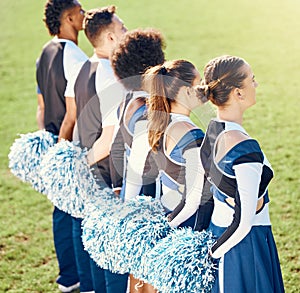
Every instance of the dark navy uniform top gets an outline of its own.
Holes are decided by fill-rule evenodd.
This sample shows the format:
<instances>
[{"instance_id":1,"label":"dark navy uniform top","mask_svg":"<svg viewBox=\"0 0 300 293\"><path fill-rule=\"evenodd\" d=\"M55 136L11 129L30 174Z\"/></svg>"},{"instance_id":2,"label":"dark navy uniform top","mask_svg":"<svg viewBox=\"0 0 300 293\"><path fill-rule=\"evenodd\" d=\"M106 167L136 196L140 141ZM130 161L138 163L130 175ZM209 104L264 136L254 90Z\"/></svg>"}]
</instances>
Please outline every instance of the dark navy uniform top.
<instances>
[{"instance_id":1,"label":"dark navy uniform top","mask_svg":"<svg viewBox=\"0 0 300 293\"><path fill-rule=\"evenodd\" d=\"M111 175L113 187L115 189L122 189L121 194L123 198L125 186L124 184L126 177L126 172L128 157L129 157L136 123L142 120L146 120L146 107L145 103L148 96L147 92L139 91L135 91L127 94L125 101L121 105L119 109L119 129L112 145L111 152Z\"/></svg>"},{"instance_id":2,"label":"dark navy uniform top","mask_svg":"<svg viewBox=\"0 0 300 293\"><path fill-rule=\"evenodd\" d=\"M273 176L273 172L269 163L256 140L250 138L240 142L233 147L218 161L216 161L217 146L220 138L224 133L234 130L239 131L247 135L246 131L239 125L232 122L212 120L209 125L201 149L201 161L204 169L208 175L208 179L212 184L212 189L215 205L214 211L212 217L212 221L214 225L227 228L223 234L217 241L212 248L212 253L213 257L219 257L221 256L245 237L244 233L248 233L253 225L270 225L268 209L268 204L269 200L267 187Z\"/></svg>"},{"instance_id":3,"label":"dark navy uniform top","mask_svg":"<svg viewBox=\"0 0 300 293\"><path fill-rule=\"evenodd\" d=\"M44 46L42 53L37 62L36 77L39 91L43 96L45 108L44 115L44 119L45 129L56 135L58 135L66 111L65 96L70 96L71 95L73 85L68 84L73 75L77 75L83 63L87 60L87 56L83 53L75 43L69 40L59 39L55 37Z\"/></svg>"},{"instance_id":4,"label":"dark navy uniform top","mask_svg":"<svg viewBox=\"0 0 300 293\"><path fill-rule=\"evenodd\" d=\"M101 136L103 128L103 121L104 117L108 117L109 113L102 113L109 107L104 107L100 104L106 104L103 99L112 98L105 94L103 90L97 93L97 80L99 80L99 75L103 74L105 78L111 79L112 81L116 80L114 76L107 73L109 64L106 59L99 59L94 56L84 64L81 69L76 80L74 89L75 91L75 97L77 109L77 124L78 136L81 147L89 149L93 146L94 142ZM99 161L91 167L101 187L111 187L111 183L109 163L109 155L107 157ZM102 71L106 69L106 73Z\"/></svg>"},{"instance_id":5,"label":"dark navy uniform top","mask_svg":"<svg viewBox=\"0 0 300 293\"><path fill-rule=\"evenodd\" d=\"M185 207L187 194L194 193L200 199L202 195L197 193L192 184L187 184L188 180L186 170L191 167L186 161L185 156L190 150L199 150L204 136L202 130L196 127L189 117L182 115L171 113L169 124L159 144L157 152L151 151L147 158L144 170L143 179L145 181L153 180L155 177L159 178L162 184L161 201L167 212L171 212L169 215L171 222L178 216ZM191 226L196 230L201 230L208 227L213 207L213 203L209 187L210 183L206 182L206 186L200 186L203 191L202 201L194 208L194 213L189 215L187 220L180 221L180 226ZM192 124L194 127L185 133L176 144L170 154L167 154L165 147L166 138L169 129L178 123L183 123L183 122ZM189 180L197 180L198 174L194 174L194 178L189 178ZM194 221L188 221L192 216ZM196 156L193 160L197 161Z\"/></svg>"}]
</instances>

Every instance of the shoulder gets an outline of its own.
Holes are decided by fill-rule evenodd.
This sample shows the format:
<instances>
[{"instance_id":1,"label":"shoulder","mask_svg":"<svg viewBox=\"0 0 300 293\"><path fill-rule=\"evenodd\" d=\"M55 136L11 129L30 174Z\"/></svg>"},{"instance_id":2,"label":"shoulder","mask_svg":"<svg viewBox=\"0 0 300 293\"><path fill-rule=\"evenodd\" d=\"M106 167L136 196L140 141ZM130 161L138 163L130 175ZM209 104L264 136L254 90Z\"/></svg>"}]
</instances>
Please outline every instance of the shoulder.
<instances>
[{"instance_id":1,"label":"shoulder","mask_svg":"<svg viewBox=\"0 0 300 293\"><path fill-rule=\"evenodd\" d=\"M133 115L137 112L137 110L144 106L145 106L145 98L142 97L131 100L129 103L128 102L125 112L125 120L127 121L131 119ZM143 112L145 111L142 111L141 115L143 115Z\"/></svg>"},{"instance_id":2,"label":"shoulder","mask_svg":"<svg viewBox=\"0 0 300 293\"><path fill-rule=\"evenodd\" d=\"M84 62L89 59L88 58L88 57L75 43L68 41L70 42L66 42L65 46L64 53L67 57L73 60L73 62Z\"/></svg>"},{"instance_id":3,"label":"shoulder","mask_svg":"<svg viewBox=\"0 0 300 293\"><path fill-rule=\"evenodd\" d=\"M231 130L229 131L223 132L219 137L217 142L216 145L216 154L215 152L216 160L218 161L231 151L235 149L240 144L244 143L247 149L247 142L252 141L250 137L246 134L239 130Z\"/></svg>"},{"instance_id":4,"label":"shoulder","mask_svg":"<svg viewBox=\"0 0 300 293\"><path fill-rule=\"evenodd\" d=\"M175 123L168 128L166 132L166 136L168 141L172 141L175 145L182 144L185 146L192 142L198 141L199 139L202 141L204 134L202 130L193 124L190 123L185 121L181 121L183 122L179 122Z\"/></svg>"},{"instance_id":5,"label":"shoulder","mask_svg":"<svg viewBox=\"0 0 300 293\"><path fill-rule=\"evenodd\" d=\"M173 140L178 141L187 133L192 130L197 128L196 126L190 123L186 122L177 122L170 126L167 130L167 136L171 137Z\"/></svg>"},{"instance_id":6,"label":"shoulder","mask_svg":"<svg viewBox=\"0 0 300 293\"><path fill-rule=\"evenodd\" d=\"M238 130L232 130L227 132L226 132L220 137L219 142L223 144L225 148L225 152L227 152L231 149L237 145L242 142L250 139L250 137L244 133Z\"/></svg>"},{"instance_id":7,"label":"shoulder","mask_svg":"<svg viewBox=\"0 0 300 293\"><path fill-rule=\"evenodd\" d=\"M258 142L247 135L237 130L233 130L223 134L219 140L217 145L216 154L216 160L219 161L226 155L226 160L232 160L233 164L238 164L248 162L258 162L263 163L264 157Z\"/></svg>"}]
</instances>

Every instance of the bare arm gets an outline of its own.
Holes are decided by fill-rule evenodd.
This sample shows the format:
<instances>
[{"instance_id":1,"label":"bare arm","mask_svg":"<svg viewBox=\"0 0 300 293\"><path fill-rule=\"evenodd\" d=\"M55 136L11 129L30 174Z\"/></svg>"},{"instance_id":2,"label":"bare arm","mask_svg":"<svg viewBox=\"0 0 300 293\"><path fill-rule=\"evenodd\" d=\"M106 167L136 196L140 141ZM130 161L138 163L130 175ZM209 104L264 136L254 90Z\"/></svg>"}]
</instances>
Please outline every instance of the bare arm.
<instances>
[{"instance_id":1,"label":"bare arm","mask_svg":"<svg viewBox=\"0 0 300 293\"><path fill-rule=\"evenodd\" d=\"M38 127L40 130L45 128L44 121L44 104L43 95L41 94L37 94L37 100L38 102L36 115L36 119Z\"/></svg>"},{"instance_id":2,"label":"bare arm","mask_svg":"<svg viewBox=\"0 0 300 293\"><path fill-rule=\"evenodd\" d=\"M101 135L95 142L89 152L87 156L87 159L90 166L101 160L105 158L109 155L112 141L114 132L114 125L110 125L103 128Z\"/></svg>"},{"instance_id":3,"label":"bare arm","mask_svg":"<svg viewBox=\"0 0 300 293\"><path fill-rule=\"evenodd\" d=\"M58 141L62 140L60 139L72 140L72 136L73 130L76 120L76 106L75 99L72 97L66 97L66 112L60 129Z\"/></svg>"}]
</instances>

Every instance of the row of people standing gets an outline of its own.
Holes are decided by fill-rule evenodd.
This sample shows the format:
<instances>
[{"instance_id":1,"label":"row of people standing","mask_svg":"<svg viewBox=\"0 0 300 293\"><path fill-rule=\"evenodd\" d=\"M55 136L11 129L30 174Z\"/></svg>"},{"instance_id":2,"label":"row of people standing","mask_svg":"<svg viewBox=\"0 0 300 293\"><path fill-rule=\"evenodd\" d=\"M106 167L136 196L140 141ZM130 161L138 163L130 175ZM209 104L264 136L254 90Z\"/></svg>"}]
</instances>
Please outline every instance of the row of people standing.
<instances>
[{"instance_id":1,"label":"row of people standing","mask_svg":"<svg viewBox=\"0 0 300 293\"><path fill-rule=\"evenodd\" d=\"M142 185L148 185L159 178L163 188L158 193L172 227L180 227L189 226L198 231L205 229L212 232L218 238L211 250L211 257L218 260L218 276L212 292L283 292L284 290L277 250L272 233L268 207L268 185L273 176L273 171L258 142L250 137L242 126L244 111L256 103L256 81L250 65L242 58L231 56L222 56L211 60L204 69L204 79L199 83L199 74L193 65L183 60L168 61L163 64L150 68L144 75L144 86L149 94L147 116L147 130L138 132L133 141L127 171L125 199L137 195ZM205 135L189 118L191 110L209 99L217 108L217 117L210 122ZM145 147L148 140L149 148Z\"/></svg>"},{"instance_id":2,"label":"row of people standing","mask_svg":"<svg viewBox=\"0 0 300 293\"><path fill-rule=\"evenodd\" d=\"M107 157L116 122L114 117L111 113L110 100L98 99L97 92L109 84L116 81L109 60L111 53L123 34L127 31L122 21L116 14L113 6L100 9L93 9L86 13L78 1L56 1L48 0L45 6L45 21L50 34L55 37L43 47L43 51L37 63L38 103L37 119L39 127L58 136L58 140L65 139L72 140L75 122L77 119L76 135L82 147L91 148L93 144L100 136L103 140L100 161L93 169L101 187L110 186L110 180ZM59 267L58 288L63 292L70 292L79 287L81 292L126 292L128 275L114 274L97 266L90 258L88 254L84 249L81 239L81 219L75 218L55 207L53 214L53 231L55 248ZM88 39L94 48L94 54L90 59L77 47L78 33L84 26ZM122 95L118 94L114 102L119 103L122 99Z\"/></svg>"},{"instance_id":3,"label":"row of people standing","mask_svg":"<svg viewBox=\"0 0 300 293\"><path fill-rule=\"evenodd\" d=\"M89 60L77 46L77 34L83 20L83 10L77 1L48 1L46 5L46 23L51 34L57 36L45 47L37 65L37 78L40 91L39 98L38 119L40 127L59 135L59 139L72 139L74 124L77 119L74 135L80 142L81 146L89 148L88 160L101 187L112 187L120 189L126 200L141 193L160 198L172 227L190 226L197 230L210 229L220 238L212 248L211 257L221 258L216 291L282 292L283 288L278 259L270 227L267 205L267 186L272 174L271 170L256 141L250 139L241 126L243 112L254 103L256 83L249 65L242 59L234 57L223 57L212 60L205 68L205 79L200 83L199 71L190 62L182 60L164 62L163 40L159 32L151 30L129 32L122 38L126 30L121 20L116 16L114 6L88 11L84 19L85 32L96 53ZM128 275L113 274L96 266L83 249L81 241L81 219L75 219L55 207L53 215L54 240L60 269L60 276L57 281L62 292L67 292L76 287L80 280L80 292L126 292ZM190 111L209 99L218 106L218 119L212 121L206 135L189 118ZM243 241L252 246L249 255L241 254L238 248ZM124 87L118 85L118 91L101 91L116 83L116 76ZM232 280L233 270L240 272L238 280ZM155 291L151 286L144 285L144 290ZM267 252L272 251L272 258L266 260ZM252 268L240 264L253 262ZM266 241L271 247L257 245ZM257 275L257 265L263 273ZM129 292L135 292L135 288L131 287ZM132 277L131 284L136 284Z\"/></svg>"}]
</instances>

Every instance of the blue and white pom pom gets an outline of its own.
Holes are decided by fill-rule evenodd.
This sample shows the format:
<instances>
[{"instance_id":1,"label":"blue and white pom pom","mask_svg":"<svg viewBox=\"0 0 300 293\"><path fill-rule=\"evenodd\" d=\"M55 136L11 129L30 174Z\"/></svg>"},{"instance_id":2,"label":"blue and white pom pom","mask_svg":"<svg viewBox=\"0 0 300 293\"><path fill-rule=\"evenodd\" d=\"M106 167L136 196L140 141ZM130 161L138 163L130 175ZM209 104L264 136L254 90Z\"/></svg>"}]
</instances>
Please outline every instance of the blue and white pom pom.
<instances>
[{"instance_id":1,"label":"blue and white pom pom","mask_svg":"<svg viewBox=\"0 0 300 293\"><path fill-rule=\"evenodd\" d=\"M13 174L24 182L28 182L32 184L35 189L41 192L44 190L42 183L39 176L39 169L41 158L48 150L51 147L57 142L57 136L56 136L49 132L44 130L40 130L32 133L20 134L20 138L16 139L10 148L10 152L8 156L9 160L9 168Z\"/></svg>"},{"instance_id":2,"label":"blue and white pom pom","mask_svg":"<svg viewBox=\"0 0 300 293\"><path fill-rule=\"evenodd\" d=\"M83 221L82 226L83 233L82 238L85 249L88 251L92 259L101 267L116 273L124 273L131 272L133 266L139 267L138 262L146 249L152 248L157 240L165 236L167 232L171 229L165 221L162 207L158 202L148 201L143 199L130 201L124 203L118 199L108 200L105 205L100 198L90 202L87 214Z\"/></svg>"},{"instance_id":3,"label":"blue and white pom pom","mask_svg":"<svg viewBox=\"0 0 300 293\"><path fill-rule=\"evenodd\" d=\"M106 232L111 224L111 220L114 218L114 214L118 214L118 211L122 209L123 202L113 194L113 192L108 189L105 189L99 192L103 195L101 196L93 198L89 201L86 207L86 214L82 222L82 241L85 249L89 254L91 258L95 261L97 265L104 269L108 269L111 270L111 263L110 256L108 252L111 250L109 237L110 235ZM125 268L119 272L122 273L126 273L127 269Z\"/></svg>"},{"instance_id":4,"label":"blue and white pom pom","mask_svg":"<svg viewBox=\"0 0 300 293\"><path fill-rule=\"evenodd\" d=\"M194 231L190 228L182 228L176 230L163 239L143 256L141 265L141 269L145 277L145 281L151 284L161 293L189 293L210 292L215 280L217 266L208 253L215 240L210 232L203 231L201 232Z\"/></svg>"},{"instance_id":5,"label":"blue and white pom pom","mask_svg":"<svg viewBox=\"0 0 300 293\"><path fill-rule=\"evenodd\" d=\"M144 273L140 270L141 264L142 256L156 245L158 241L167 236L173 229L169 225L165 216L164 210L160 202L156 200L143 200L147 197L139 197L138 202L130 201L124 202L128 209L132 209L132 212L127 215L119 225L115 233L115 241L120 244L114 248L114 254L123 260L129 272L139 279L145 279Z\"/></svg>"},{"instance_id":6,"label":"blue and white pom pom","mask_svg":"<svg viewBox=\"0 0 300 293\"><path fill-rule=\"evenodd\" d=\"M50 149L43 157L40 167L40 175L41 175L48 199L58 208L63 211L72 215L72 216L81 218L84 217L84 206L90 196L98 194L99 187L89 166L86 157L87 151L82 149L77 145L72 142L62 140Z\"/></svg>"}]
</instances>

